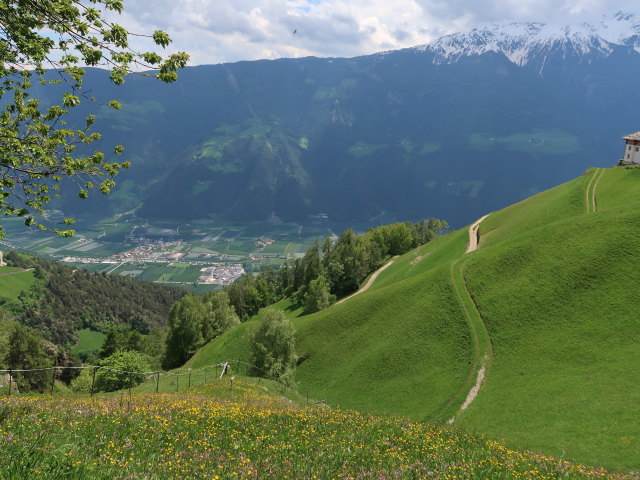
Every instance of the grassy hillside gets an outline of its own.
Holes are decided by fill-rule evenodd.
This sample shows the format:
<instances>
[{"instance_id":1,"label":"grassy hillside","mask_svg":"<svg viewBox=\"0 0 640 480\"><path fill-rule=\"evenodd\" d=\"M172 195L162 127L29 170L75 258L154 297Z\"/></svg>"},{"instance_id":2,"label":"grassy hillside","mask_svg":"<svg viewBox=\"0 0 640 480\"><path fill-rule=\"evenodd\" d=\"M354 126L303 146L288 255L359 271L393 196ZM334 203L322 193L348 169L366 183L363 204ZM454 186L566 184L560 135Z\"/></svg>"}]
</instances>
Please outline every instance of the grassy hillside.
<instances>
[{"instance_id":1,"label":"grassy hillside","mask_svg":"<svg viewBox=\"0 0 640 480\"><path fill-rule=\"evenodd\" d=\"M637 468L640 464L640 422L632 406L640 403L640 387L637 380L640 369L640 306L636 297L640 281L637 268L637 253L640 249L640 170L606 170L597 187L597 212L585 214L584 193L589 177L585 177L493 215L486 220L486 245L469 260L466 272L467 282L492 338L495 354L493 369L478 399L461 417L461 424L509 441L511 445L524 446L622 468Z\"/></svg>"},{"instance_id":2,"label":"grassy hillside","mask_svg":"<svg viewBox=\"0 0 640 480\"><path fill-rule=\"evenodd\" d=\"M20 292L29 290L35 279L33 271L25 271L21 268L11 267L0 267L0 302L11 302L17 299ZM20 273L12 273L14 272L22 272Z\"/></svg>"},{"instance_id":3,"label":"grassy hillside","mask_svg":"<svg viewBox=\"0 0 640 480\"><path fill-rule=\"evenodd\" d=\"M336 405L377 413L389 412L417 419L444 422L456 414L456 425L482 432L511 446L535 449L574 460L623 470L640 468L640 421L633 408L640 400L640 305L635 296L640 287L637 263L640 240L640 169L592 169L581 177L488 216L480 226L480 250L465 254L468 237L467 229L456 231L401 257L378 277L370 290L317 314L296 318L298 350L303 360L296 373L301 392ZM247 358L246 331L251 325L245 324L209 344L195 359ZM460 409L482 366L486 377L476 398L465 411Z\"/></svg>"},{"instance_id":4,"label":"grassy hillside","mask_svg":"<svg viewBox=\"0 0 640 480\"><path fill-rule=\"evenodd\" d=\"M78 331L78 340L71 350L71 352L76 354L98 352L104 343L106 336L104 333L95 331L88 329L82 329Z\"/></svg>"},{"instance_id":5,"label":"grassy hillside","mask_svg":"<svg viewBox=\"0 0 640 480\"><path fill-rule=\"evenodd\" d=\"M396 264L408 264L408 268L398 270L394 264L385 271L385 279L392 278L388 289L372 289L346 302L319 313L294 319L297 328L298 350L301 360L298 370L301 392L330 403L377 413L394 412L417 419L436 420L454 412L457 404L452 398L463 398L471 360L470 340L462 308L455 300L455 291L450 280L449 266L444 259L440 264L415 263L414 251L396 260ZM200 351L193 359L193 367L228 359L248 360L247 330L251 328L253 322L247 322L223 335ZM424 252L431 251L434 258L449 257L448 250L464 251L466 232L460 232L443 240L423 247ZM279 306L287 312L286 302ZM381 275L374 285L384 280ZM292 312L294 317L301 312Z\"/></svg>"}]
</instances>

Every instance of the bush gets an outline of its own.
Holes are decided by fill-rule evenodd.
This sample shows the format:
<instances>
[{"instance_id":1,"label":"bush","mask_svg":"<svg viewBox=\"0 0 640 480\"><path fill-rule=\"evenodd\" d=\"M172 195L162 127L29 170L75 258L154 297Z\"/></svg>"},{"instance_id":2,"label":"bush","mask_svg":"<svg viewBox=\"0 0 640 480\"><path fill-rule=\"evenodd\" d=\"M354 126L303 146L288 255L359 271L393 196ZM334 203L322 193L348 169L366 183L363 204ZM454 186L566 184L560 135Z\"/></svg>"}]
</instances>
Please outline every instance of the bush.
<instances>
[{"instance_id":1,"label":"bush","mask_svg":"<svg viewBox=\"0 0 640 480\"><path fill-rule=\"evenodd\" d=\"M259 325L252 333L250 341L251 355L251 362L253 366L253 374L281 382L288 386L294 386L294 374L297 358L295 351L295 331L292 323L281 310L269 309L263 310L259 317Z\"/></svg>"},{"instance_id":2,"label":"bush","mask_svg":"<svg viewBox=\"0 0 640 480\"><path fill-rule=\"evenodd\" d=\"M140 353L133 351L118 351L100 362L100 367L107 367L97 370L94 390L99 391L108 392L133 387L143 382L145 376L141 373L148 371L150 367L147 362Z\"/></svg>"},{"instance_id":3,"label":"bush","mask_svg":"<svg viewBox=\"0 0 640 480\"><path fill-rule=\"evenodd\" d=\"M76 393L90 393L91 389L92 377L92 369L88 368L87 369L83 369L79 375L71 381L70 386L71 390Z\"/></svg>"}]
</instances>

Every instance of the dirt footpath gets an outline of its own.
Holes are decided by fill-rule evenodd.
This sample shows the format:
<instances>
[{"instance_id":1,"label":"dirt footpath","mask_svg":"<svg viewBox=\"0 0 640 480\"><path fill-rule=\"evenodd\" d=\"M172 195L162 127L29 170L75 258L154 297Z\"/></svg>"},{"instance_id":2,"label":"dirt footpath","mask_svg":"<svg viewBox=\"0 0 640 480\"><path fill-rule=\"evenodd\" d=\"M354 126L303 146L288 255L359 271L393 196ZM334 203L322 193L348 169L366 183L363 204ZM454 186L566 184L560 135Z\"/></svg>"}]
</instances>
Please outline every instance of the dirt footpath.
<instances>
[{"instance_id":1,"label":"dirt footpath","mask_svg":"<svg viewBox=\"0 0 640 480\"><path fill-rule=\"evenodd\" d=\"M491 214L487 214L479 219L475 222L469 227L469 243L467 249L465 253L469 253L475 251L479 246L479 227L482 221L487 218Z\"/></svg>"},{"instance_id":2,"label":"dirt footpath","mask_svg":"<svg viewBox=\"0 0 640 480\"><path fill-rule=\"evenodd\" d=\"M335 304L339 304L369 289L380 273L390 266L395 260L398 256L394 256L391 260L372 274L368 281L364 286L354 293L349 296L342 299Z\"/></svg>"}]
</instances>

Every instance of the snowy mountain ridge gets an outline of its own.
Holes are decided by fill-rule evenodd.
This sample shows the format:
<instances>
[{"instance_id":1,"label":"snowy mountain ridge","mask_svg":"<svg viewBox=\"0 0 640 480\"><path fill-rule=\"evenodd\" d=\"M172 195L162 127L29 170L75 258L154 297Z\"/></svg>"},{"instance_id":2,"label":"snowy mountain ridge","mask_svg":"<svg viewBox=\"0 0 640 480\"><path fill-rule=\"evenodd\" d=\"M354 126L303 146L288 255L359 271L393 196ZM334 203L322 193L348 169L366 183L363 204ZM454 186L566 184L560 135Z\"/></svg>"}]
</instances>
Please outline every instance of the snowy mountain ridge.
<instances>
[{"instance_id":1,"label":"snowy mountain ridge","mask_svg":"<svg viewBox=\"0 0 640 480\"><path fill-rule=\"evenodd\" d=\"M607 57L617 45L631 47L640 53L640 19L632 14L620 12L612 16L604 16L599 23L582 23L572 26L561 26L542 23L516 23L489 25L481 28L477 28L465 33L457 33L444 36L429 44L413 47L414 51L434 53L434 63L452 63L464 57L491 52L502 53L513 63L520 66L528 65L533 59L552 50L559 50L567 54L584 55L594 53Z\"/></svg>"}]
</instances>

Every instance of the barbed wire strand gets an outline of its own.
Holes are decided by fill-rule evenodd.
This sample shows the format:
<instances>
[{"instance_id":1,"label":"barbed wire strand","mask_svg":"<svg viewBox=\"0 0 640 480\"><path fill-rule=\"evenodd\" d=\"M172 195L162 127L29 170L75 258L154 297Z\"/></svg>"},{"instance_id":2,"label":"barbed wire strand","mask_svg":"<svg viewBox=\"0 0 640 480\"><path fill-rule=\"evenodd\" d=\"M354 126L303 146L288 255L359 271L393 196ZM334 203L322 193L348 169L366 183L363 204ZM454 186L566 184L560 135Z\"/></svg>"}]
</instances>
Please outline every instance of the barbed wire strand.
<instances>
[{"instance_id":1,"label":"barbed wire strand","mask_svg":"<svg viewBox=\"0 0 640 480\"><path fill-rule=\"evenodd\" d=\"M98 365L84 366L56 366L28 369L0 369L0 374L4 373L10 375L14 373L24 373L48 371L73 370L103 370L111 371L124 374L155 377L158 382L160 377L167 377L172 376L176 377L193 375L194 374L213 367L223 367L226 363L229 369L233 363L236 365L236 369L239 373L238 365L241 364L264 373L268 373L263 369L250 363L239 360L228 360L220 363L203 366L197 369L189 369L181 372L157 370L155 371L146 371L142 372L122 370ZM295 389L277 380L270 379L285 389L295 392ZM265 377L256 377L261 381ZM10 379L10 382L15 383L15 380ZM216 376L214 378L222 379Z\"/></svg>"}]
</instances>

